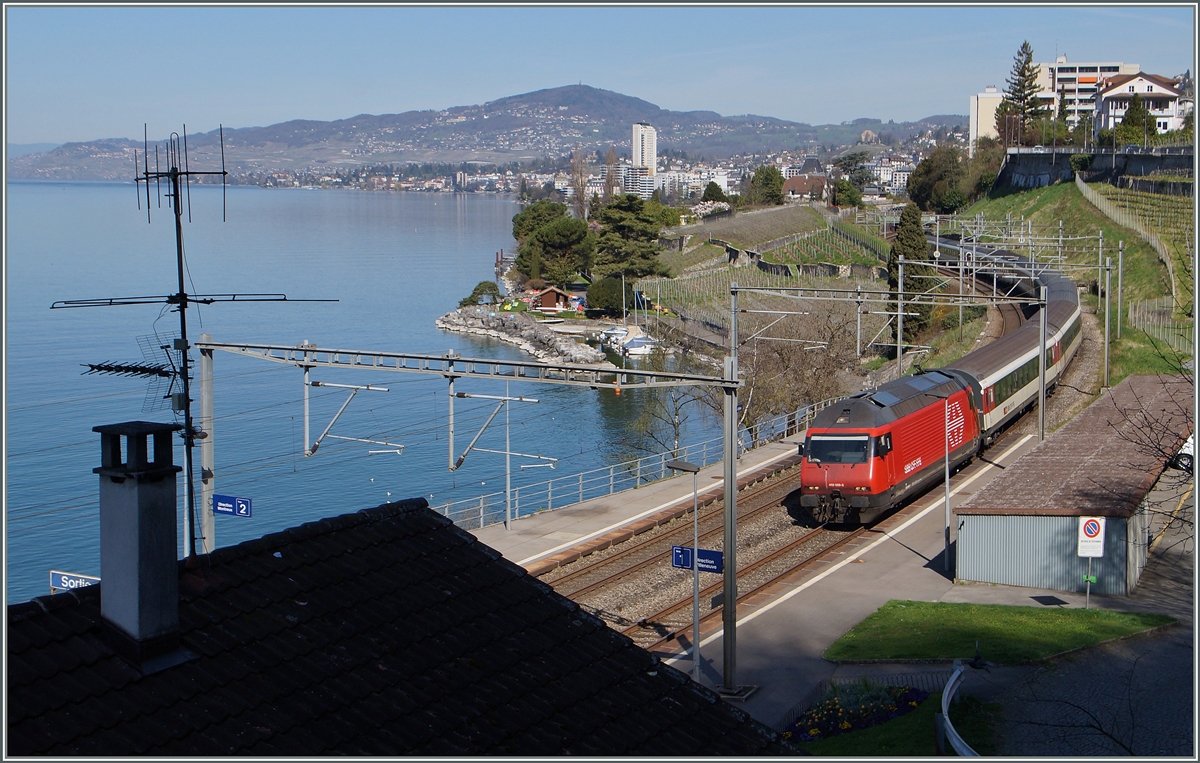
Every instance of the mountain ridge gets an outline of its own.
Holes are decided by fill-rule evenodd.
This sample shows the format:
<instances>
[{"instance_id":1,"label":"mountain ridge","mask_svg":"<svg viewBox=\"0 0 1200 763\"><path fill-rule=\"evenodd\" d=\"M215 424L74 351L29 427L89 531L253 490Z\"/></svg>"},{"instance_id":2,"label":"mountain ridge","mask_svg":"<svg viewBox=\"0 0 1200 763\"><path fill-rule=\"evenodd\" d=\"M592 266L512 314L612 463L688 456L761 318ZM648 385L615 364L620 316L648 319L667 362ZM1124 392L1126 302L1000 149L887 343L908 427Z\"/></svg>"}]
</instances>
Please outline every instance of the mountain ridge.
<instances>
[{"instance_id":1,"label":"mountain ridge","mask_svg":"<svg viewBox=\"0 0 1200 763\"><path fill-rule=\"evenodd\" d=\"M965 125L966 116L943 115L906 123L886 123L866 117L839 125L813 125L758 115L722 116L714 111L668 111L642 99L580 84L539 90L474 105L377 115L365 114L329 121L295 119L269 125L224 129L226 167L236 176L305 169L433 162L503 164L564 156L576 147L603 153L611 145L627 156L633 122L648 122L656 127L660 155L673 151L717 161L743 155L798 151L822 145L853 143L864 128L906 137L934 126ZM119 179L130 177L135 150L141 155L144 142L134 139L110 138L64 144L48 152L8 159L9 177L59 179ZM192 166L220 163L219 130L187 135Z\"/></svg>"}]
</instances>

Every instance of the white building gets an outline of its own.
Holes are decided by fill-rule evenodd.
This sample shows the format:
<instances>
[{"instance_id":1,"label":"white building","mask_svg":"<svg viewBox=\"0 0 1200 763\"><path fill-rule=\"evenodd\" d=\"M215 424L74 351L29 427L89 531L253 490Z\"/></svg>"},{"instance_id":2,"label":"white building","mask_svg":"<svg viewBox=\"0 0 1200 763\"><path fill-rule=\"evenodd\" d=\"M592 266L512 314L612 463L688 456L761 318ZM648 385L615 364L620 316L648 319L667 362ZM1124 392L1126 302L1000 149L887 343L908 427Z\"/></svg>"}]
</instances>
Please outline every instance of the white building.
<instances>
[{"instance_id":1,"label":"white building","mask_svg":"<svg viewBox=\"0 0 1200 763\"><path fill-rule=\"evenodd\" d=\"M1111 129L1121 123L1134 95L1138 95L1153 120L1157 133L1181 129L1186 115L1191 112L1192 104L1181 97L1174 79L1139 72L1131 75L1121 74L1101 80L1096 98L1096 114L1093 134L1097 135L1101 129Z\"/></svg>"},{"instance_id":2,"label":"white building","mask_svg":"<svg viewBox=\"0 0 1200 763\"><path fill-rule=\"evenodd\" d=\"M995 85L988 85L984 91L970 97L968 148L969 156L973 157L977 140L982 137L994 138L999 137L995 128L995 113L1003 98L1003 94Z\"/></svg>"},{"instance_id":3,"label":"white building","mask_svg":"<svg viewBox=\"0 0 1200 763\"><path fill-rule=\"evenodd\" d=\"M632 165L636 168L644 168L648 170L651 177L655 174L656 162L656 130L650 125L646 123L635 123L632 130Z\"/></svg>"},{"instance_id":4,"label":"white building","mask_svg":"<svg viewBox=\"0 0 1200 763\"><path fill-rule=\"evenodd\" d=\"M1103 62L1071 63L1066 55L1058 55L1054 63L1038 63L1039 72L1036 82L1041 89L1039 96L1051 116L1056 116L1060 99L1065 101L1067 120L1073 129L1081 119L1094 117L1098 85L1103 79L1119 75L1137 74L1140 70L1140 65L1114 61ZM982 137L999 138L995 125L995 112L1005 94L995 86L987 86L983 92L970 96L968 145L969 155L974 156L975 142Z\"/></svg>"},{"instance_id":5,"label":"white building","mask_svg":"<svg viewBox=\"0 0 1200 763\"><path fill-rule=\"evenodd\" d=\"M1066 55L1059 55L1053 63L1039 64L1040 70L1037 84L1042 88L1044 97L1048 100L1053 114L1057 113L1059 98L1066 100L1068 123L1073 127L1084 117L1093 117L1096 108L1099 85L1102 80L1121 75L1134 75L1140 72L1140 64L1111 61L1107 62L1070 63Z\"/></svg>"}]
</instances>

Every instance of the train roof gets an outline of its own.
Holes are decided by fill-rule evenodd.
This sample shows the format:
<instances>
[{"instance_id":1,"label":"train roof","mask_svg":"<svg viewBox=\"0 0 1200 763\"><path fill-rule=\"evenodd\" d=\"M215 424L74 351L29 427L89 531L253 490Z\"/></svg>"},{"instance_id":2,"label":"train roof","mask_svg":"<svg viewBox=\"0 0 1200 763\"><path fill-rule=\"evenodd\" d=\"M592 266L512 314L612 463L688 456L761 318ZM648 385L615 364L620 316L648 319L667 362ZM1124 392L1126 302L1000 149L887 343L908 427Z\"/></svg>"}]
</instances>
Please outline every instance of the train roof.
<instances>
[{"instance_id":1,"label":"train roof","mask_svg":"<svg viewBox=\"0 0 1200 763\"><path fill-rule=\"evenodd\" d=\"M1034 315L1015 330L987 345L969 353L953 363L951 368L966 372L976 379L983 379L1001 370L1016 360L1029 354L1040 343L1040 313ZM1037 275L1040 284L1046 286L1048 307L1047 336L1051 337L1070 321L1077 312L1079 303L1078 288L1072 280L1059 271L1043 268ZM997 252L998 256L1028 270L1029 261L1007 252ZM1030 294L1033 290L1026 282L1019 291Z\"/></svg>"},{"instance_id":2,"label":"train roof","mask_svg":"<svg viewBox=\"0 0 1200 763\"><path fill-rule=\"evenodd\" d=\"M842 428L867 429L881 426L928 406L935 400L966 388L965 384L951 373L941 370L931 370L914 374L886 383L875 389L865 391L847 398L818 412L812 423L813 428Z\"/></svg>"}]
</instances>

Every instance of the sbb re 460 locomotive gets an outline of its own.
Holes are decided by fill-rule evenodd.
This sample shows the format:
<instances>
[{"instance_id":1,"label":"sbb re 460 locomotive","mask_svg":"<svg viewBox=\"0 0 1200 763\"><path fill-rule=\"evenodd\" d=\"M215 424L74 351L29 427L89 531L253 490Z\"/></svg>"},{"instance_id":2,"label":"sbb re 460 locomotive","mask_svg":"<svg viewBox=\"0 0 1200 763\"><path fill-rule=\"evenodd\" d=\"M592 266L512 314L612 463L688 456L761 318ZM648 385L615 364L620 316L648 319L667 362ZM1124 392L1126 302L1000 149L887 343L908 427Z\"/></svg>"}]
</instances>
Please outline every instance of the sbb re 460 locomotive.
<instances>
[{"instance_id":1,"label":"sbb re 460 locomotive","mask_svg":"<svg viewBox=\"0 0 1200 763\"><path fill-rule=\"evenodd\" d=\"M817 413L802 445L801 503L818 522L843 523L872 522L883 512L936 483L942 476L948 449L952 470L975 457L982 444L976 394L971 394L972 379L950 368L915 374L839 401Z\"/></svg>"},{"instance_id":2,"label":"sbb re 460 locomotive","mask_svg":"<svg viewBox=\"0 0 1200 763\"><path fill-rule=\"evenodd\" d=\"M1082 343L1078 287L1062 274L1003 250L977 254L977 265L986 264L997 271L993 281L1015 295L1032 298L1042 286L1047 299L1043 308L1006 335L961 357L950 367L916 373L838 401L816 414L801 446L801 507L809 510L817 522L866 524L941 480L949 457L951 471L963 466L994 440L998 433L1038 401L1040 366L1044 366L1047 392L1055 385ZM1042 320L1046 321L1044 362L1042 356Z\"/></svg>"}]
</instances>

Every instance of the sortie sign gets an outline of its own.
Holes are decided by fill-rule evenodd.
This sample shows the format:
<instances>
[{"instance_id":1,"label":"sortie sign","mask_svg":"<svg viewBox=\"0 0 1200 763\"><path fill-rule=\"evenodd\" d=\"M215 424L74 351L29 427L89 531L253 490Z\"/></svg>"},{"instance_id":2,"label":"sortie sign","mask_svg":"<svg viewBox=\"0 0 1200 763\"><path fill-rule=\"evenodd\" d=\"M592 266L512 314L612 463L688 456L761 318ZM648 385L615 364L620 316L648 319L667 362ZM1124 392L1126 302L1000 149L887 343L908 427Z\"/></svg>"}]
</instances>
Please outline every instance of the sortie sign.
<instances>
[{"instance_id":1,"label":"sortie sign","mask_svg":"<svg viewBox=\"0 0 1200 763\"><path fill-rule=\"evenodd\" d=\"M1103 557L1103 551L1105 524L1105 517L1080 517L1077 550L1078 557Z\"/></svg>"}]
</instances>

